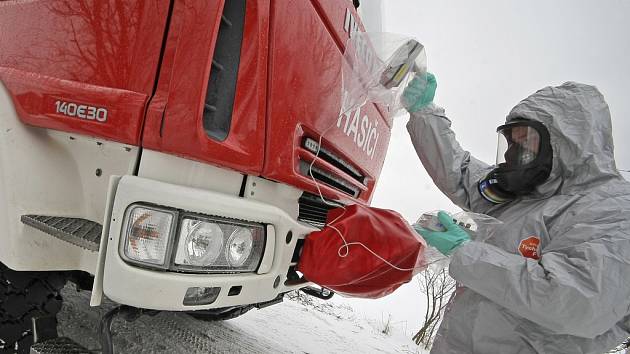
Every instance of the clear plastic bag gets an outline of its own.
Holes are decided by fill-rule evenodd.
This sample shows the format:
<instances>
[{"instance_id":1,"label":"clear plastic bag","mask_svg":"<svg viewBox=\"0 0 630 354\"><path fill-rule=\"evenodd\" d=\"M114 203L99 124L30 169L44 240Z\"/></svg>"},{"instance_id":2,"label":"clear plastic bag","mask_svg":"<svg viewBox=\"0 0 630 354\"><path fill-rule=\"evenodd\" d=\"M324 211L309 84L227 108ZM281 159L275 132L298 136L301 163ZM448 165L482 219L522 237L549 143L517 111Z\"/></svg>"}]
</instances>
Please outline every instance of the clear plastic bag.
<instances>
[{"instance_id":1,"label":"clear plastic bag","mask_svg":"<svg viewBox=\"0 0 630 354\"><path fill-rule=\"evenodd\" d=\"M351 205L333 209L328 214L326 225L322 230L311 233L306 239L302 252L298 269L310 281L348 296L374 298L385 296L412 278L414 274L426 268L423 252L426 248L425 242L398 213L360 205ZM317 145L316 158L310 163L309 172L324 204L329 204L322 196L318 181L313 177L311 169L318 157L322 139L326 133L340 123L343 116L357 121L361 107L369 102L379 105L380 110L391 117L402 110L401 96L409 81L414 75L426 73L426 57L423 45L410 37L388 33L372 33L358 32L347 41L342 60L342 80L341 109L339 119L332 121L330 126L322 132ZM392 242L382 242L385 236Z\"/></svg>"},{"instance_id":2,"label":"clear plastic bag","mask_svg":"<svg viewBox=\"0 0 630 354\"><path fill-rule=\"evenodd\" d=\"M390 115L394 116L403 112L403 106L401 102L402 93L413 76L426 73L427 67L427 59L423 45L411 37L390 33L380 33L360 32L355 34L347 41L342 64L342 101L341 106L342 112L349 112L362 106L368 101L374 102L385 107Z\"/></svg>"},{"instance_id":3,"label":"clear plastic bag","mask_svg":"<svg viewBox=\"0 0 630 354\"><path fill-rule=\"evenodd\" d=\"M467 232L473 241L484 242L493 237L503 223L499 220L490 216L483 214L462 211L457 213L451 214L453 221ZM431 211L421 215L414 225L434 231L446 231L446 229L439 221L437 215L439 211ZM425 259L433 270L447 267L449 263L449 257L445 256L436 249L430 246L428 246L425 252Z\"/></svg>"}]
</instances>

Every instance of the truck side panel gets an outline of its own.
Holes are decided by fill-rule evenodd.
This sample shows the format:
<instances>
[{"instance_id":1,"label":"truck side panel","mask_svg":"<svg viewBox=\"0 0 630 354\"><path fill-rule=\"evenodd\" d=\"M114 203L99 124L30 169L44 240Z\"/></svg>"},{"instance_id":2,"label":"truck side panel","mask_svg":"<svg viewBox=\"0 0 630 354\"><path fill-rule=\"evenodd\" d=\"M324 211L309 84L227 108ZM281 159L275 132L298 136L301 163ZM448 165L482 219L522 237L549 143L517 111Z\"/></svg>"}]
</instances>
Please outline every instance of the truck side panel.
<instances>
[{"instance_id":1,"label":"truck side panel","mask_svg":"<svg viewBox=\"0 0 630 354\"><path fill-rule=\"evenodd\" d=\"M168 9L168 0L128 1L53 0L49 1L9 1L0 3L0 77L14 97L19 116L26 124L103 138L138 146L146 102L153 90Z\"/></svg>"},{"instance_id":2,"label":"truck side panel","mask_svg":"<svg viewBox=\"0 0 630 354\"><path fill-rule=\"evenodd\" d=\"M154 86L169 6L168 0L51 0L47 1L0 1L0 224L5 229L0 235L0 261L15 270L61 270L65 269L94 271L97 253L60 240L21 222L22 215L34 215L79 218L102 224L109 176L132 174L136 168L144 111Z\"/></svg>"},{"instance_id":3,"label":"truck side panel","mask_svg":"<svg viewBox=\"0 0 630 354\"><path fill-rule=\"evenodd\" d=\"M23 124L19 118L7 89L0 82L0 224L4 228L0 235L0 262L15 270L77 270L94 271L97 253L67 243L21 223L20 216L28 214L77 217L101 223L103 219L109 174L132 174L138 153L137 147L105 141L48 129L33 127Z\"/></svg>"},{"instance_id":4,"label":"truck side panel","mask_svg":"<svg viewBox=\"0 0 630 354\"><path fill-rule=\"evenodd\" d=\"M54 78L35 73L0 67L0 79L11 93L15 107L22 122L31 126L92 136L112 141L135 145L139 142L147 96L139 93L123 90L85 84L73 81Z\"/></svg>"}]
</instances>

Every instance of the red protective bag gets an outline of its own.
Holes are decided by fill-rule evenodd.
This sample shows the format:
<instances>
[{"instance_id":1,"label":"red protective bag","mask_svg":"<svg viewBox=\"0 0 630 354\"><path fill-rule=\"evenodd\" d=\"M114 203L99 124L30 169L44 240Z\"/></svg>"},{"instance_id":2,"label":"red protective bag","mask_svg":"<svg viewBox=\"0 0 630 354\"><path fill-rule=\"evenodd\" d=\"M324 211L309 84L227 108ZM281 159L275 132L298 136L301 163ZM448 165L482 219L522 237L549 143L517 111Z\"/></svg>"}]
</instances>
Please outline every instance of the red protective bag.
<instances>
[{"instance_id":1,"label":"red protective bag","mask_svg":"<svg viewBox=\"0 0 630 354\"><path fill-rule=\"evenodd\" d=\"M390 210L374 208L361 205L353 205L331 210L327 216L327 226L320 231L313 232L306 237L298 266L299 270L307 280L346 296L366 298L378 298L388 295L404 283L409 282L416 273L427 267L424 258L426 243L398 213ZM345 238L348 247L344 247L344 241L339 233ZM364 247L355 243L362 243Z\"/></svg>"}]
</instances>

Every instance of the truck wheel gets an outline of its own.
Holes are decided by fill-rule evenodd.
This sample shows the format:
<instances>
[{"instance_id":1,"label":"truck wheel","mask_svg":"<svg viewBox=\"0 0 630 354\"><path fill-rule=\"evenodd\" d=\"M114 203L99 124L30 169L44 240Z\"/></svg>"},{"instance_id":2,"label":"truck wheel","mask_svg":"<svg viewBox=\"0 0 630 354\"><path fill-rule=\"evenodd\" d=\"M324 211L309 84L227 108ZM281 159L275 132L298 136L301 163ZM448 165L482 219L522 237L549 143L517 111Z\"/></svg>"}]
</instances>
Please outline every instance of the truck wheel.
<instances>
[{"instance_id":1,"label":"truck wheel","mask_svg":"<svg viewBox=\"0 0 630 354\"><path fill-rule=\"evenodd\" d=\"M32 325L31 318L35 317L54 316L60 311L62 303L60 292L66 281L62 274L53 272L31 272L13 271L0 262L0 353L30 353L30 347L33 343Z\"/></svg>"},{"instance_id":2,"label":"truck wheel","mask_svg":"<svg viewBox=\"0 0 630 354\"><path fill-rule=\"evenodd\" d=\"M209 322L216 321L220 321L233 319L242 315L252 309L255 305L248 305L244 306L239 306L235 307L223 308L211 310L205 310L190 312L189 315L197 319Z\"/></svg>"}]
</instances>

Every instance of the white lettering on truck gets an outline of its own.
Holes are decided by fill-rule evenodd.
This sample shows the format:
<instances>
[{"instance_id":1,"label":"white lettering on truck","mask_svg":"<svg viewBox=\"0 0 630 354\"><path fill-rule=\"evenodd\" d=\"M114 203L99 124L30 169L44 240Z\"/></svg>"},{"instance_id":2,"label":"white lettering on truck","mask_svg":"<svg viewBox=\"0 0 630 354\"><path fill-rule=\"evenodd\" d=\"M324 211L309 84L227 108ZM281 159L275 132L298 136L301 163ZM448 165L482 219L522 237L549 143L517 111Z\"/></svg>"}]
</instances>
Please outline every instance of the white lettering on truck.
<instances>
[{"instance_id":1,"label":"white lettering on truck","mask_svg":"<svg viewBox=\"0 0 630 354\"><path fill-rule=\"evenodd\" d=\"M98 108L93 106L78 104L77 103L61 101L57 100L55 103L56 113L64 115L71 117L76 117L82 119L91 120L95 120L99 122L107 122L108 110L104 108Z\"/></svg>"},{"instance_id":2,"label":"white lettering on truck","mask_svg":"<svg viewBox=\"0 0 630 354\"><path fill-rule=\"evenodd\" d=\"M346 136L350 137L353 141L362 151L366 153L369 158L373 160L380 134L377 129L379 123L378 119L370 119L367 114L362 114L361 109L363 104L355 109L345 112L341 112L338 118L337 127L341 129ZM347 98L347 93L344 93L344 98Z\"/></svg>"}]
</instances>

